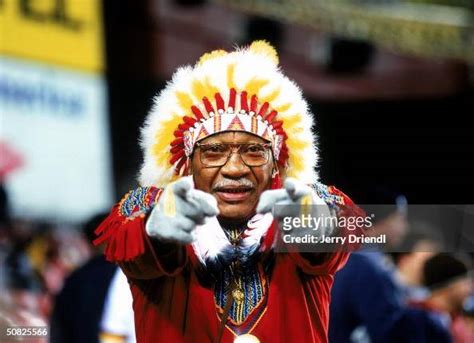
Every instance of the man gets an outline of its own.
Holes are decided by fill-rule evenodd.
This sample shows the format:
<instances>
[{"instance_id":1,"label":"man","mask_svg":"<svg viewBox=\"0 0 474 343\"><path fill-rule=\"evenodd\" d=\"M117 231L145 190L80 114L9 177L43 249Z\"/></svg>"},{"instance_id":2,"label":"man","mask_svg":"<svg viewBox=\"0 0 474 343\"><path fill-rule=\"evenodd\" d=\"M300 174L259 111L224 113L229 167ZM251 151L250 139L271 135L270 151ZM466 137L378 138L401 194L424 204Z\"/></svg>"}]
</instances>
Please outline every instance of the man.
<instances>
[{"instance_id":1,"label":"man","mask_svg":"<svg viewBox=\"0 0 474 343\"><path fill-rule=\"evenodd\" d=\"M293 245L288 253L276 253L275 246L283 218L299 216L304 205L314 204L310 211L315 216L336 212L340 216L361 215L348 197L336 189L319 184L315 169L317 154L312 131L312 117L298 87L281 73L276 52L268 43L259 40L247 48L228 53L221 50L204 55L194 67L179 68L171 81L156 99L142 132L142 145L145 157L140 174L141 187L131 192L114 207L110 216L98 229L97 244L107 241L106 255L109 260L118 262L127 276L132 290L137 342L263 342L327 342L328 309L334 273L343 266L347 258L347 252L321 253L299 253ZM316 234L328 236L337 233L332 225L320 226Z\"/></svg>"},{"instance_id":2,"label":"man","mask_svg":"<svg viewBox=\"0 0 474 343\"><path fill-rule=\"evenodd\" d=\"M373 251L365 251L352 254L345 268L337 275L332 292L331 313L331 319L329 327L330 343L349 342L382 342L447 343L452 341L448 330L435 318L423 309L410 307L406 302L405 295L394 277L394 271L381 252Z\"/></svg>"},{"instance_id":3,"label":"man","mask_svg":"<svg viewBox=\"0 0 474 343\"><path fill-rule=\"evenodd\" d=\"M405 296L408 301L415 301L422 300L428 295L428 291L423 285L423 268L427 260L438 252L443 250L442 239L437 234L437 228L423 221L418 220L410 225L410 229L400 244L395 250L396 252L390 254L397 270L396 275L397 280L403 290Z\"/></svg>"},{"instance_id":4,"label":"man","mask_svg":"<svg viewBox=\"0 0 474 343\"><path fill-rule=\"evenodd\" d=\"M414 306L423 308L428 311L448 328L451 332L454 342L461 343L473 342L474 338L474 334L470 328L468 322L462 314L463 310L463 304L473 292L472 263L468 255L449 253L438 253L427 260L423 268L423 285L429 289L429 295L422 301L413 303Z\"/></svg>"},{"instance_id":5,"label":"man","mask_svg":"<svg viewBox=\"0 0 474 343\"><path fill-rule=\"evenodd\" d=\"M446 343L451 342L449 331L427 312L421 309L414 309L409 306L409 297L415 295L419 297L424 292L408 289L415 286L422 273L423 264L438 248L434 240L434 234L422 234L423 227L417 223L409 229L409 224L404 210L401 208L375 224L374 231L380 233L390 233L391 239L387 238L387 247L400 252L391 254L404 268L397 274L396 266L387 255L375 246L370 246L351 255L343 269L336 275L332 291L332 300L330 306L331 319L329 325L329 338L331 343L393 342L440 343Z\"/></svg>"}]
</instances>

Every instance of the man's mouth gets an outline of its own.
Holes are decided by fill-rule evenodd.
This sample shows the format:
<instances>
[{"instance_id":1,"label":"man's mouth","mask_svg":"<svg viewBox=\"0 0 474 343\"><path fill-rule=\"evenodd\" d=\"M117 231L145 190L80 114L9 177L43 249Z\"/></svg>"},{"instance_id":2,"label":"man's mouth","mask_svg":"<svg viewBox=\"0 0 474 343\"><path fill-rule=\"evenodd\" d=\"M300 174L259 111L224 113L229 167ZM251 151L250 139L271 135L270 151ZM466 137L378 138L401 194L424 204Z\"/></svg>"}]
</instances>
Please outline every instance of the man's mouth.
<instances>
[{"instance_id":1,"label":"man's mouth","mask_svg":"<svg viewBox=\"0 0 474 343\"><path fill-rule=\"evenodd\" d=\"M220 187L215 189L215 192L220 199L226 202L240 202L246 200L250 194L253 190L253 187L243 186L240 186L236 187Z\"/></svg>"}]
</instances>

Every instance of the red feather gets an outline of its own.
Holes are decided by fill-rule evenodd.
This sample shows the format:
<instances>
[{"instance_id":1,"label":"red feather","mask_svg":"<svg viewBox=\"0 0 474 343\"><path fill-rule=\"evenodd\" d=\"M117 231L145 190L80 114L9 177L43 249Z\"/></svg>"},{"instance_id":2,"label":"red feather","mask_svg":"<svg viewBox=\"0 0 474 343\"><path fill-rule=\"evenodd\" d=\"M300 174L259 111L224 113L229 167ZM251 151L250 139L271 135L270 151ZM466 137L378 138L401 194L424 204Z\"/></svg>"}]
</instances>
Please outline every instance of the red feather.
<instances>
[{"instance_id":1,"label":"red feather","mask_svg":"<svg viewBox=\"0 0 474 343\"><path fill-rule=\"evenodd\" d=\"M170 160L170 163L173 164L178 160L183 157L185 153L183 148L182 150L181 148L181 150L174 154L173 155Z\"/></svg>"},{"instance_id":2,"label":"red feather","mask_svg":"<svg viewBox=\"0 0 474 343\"><path fill-rule=\"evenodd\" d=\"M248 106L247 97L247 93L246 91L242 91L240 96L241 104L241 109L247 112L249 111Z\"/></svg>"},{"instance_id":3,"label":"red feather","mask_svg":"<svg viewBox=\"0 0 474 343\"><path fill-rule=\"evenodd\" d=\"M187 131L190 127L190 125L185 123L181 123L183 124L179 124L178 127L180 130Z\"/></svg>"},{"instance_id":4,"label":"red feather","mask_svg":"<svg viewBox=\"0 0 474 343\"><path fill-rule=\"evenodd\" d=\"M274 130L275 128L275 130L282 127L283 123L283 121L275 121L271 124L273 128Z\"/></svg>"},{"instance_id":5,"label":"red feather","mask_svg":"<svg viewBox=\"0 0 474 343\"><path fill-rule=\"evenodd\" d=\"M257 112L257 108L258 100L256 95L253 95L251 98L251 102L250 111L254 112L255 113Z\"/></svg>"},{"instance_id":6,"label":"red feather","mask_svg":"<svg viewBox=\"0 0 474 343\"><path fill-rule=\"evenodd\" d=\"M206 110L208 113L215 112L213 107L212 106L212 105L206 96L202 100L206 109Z\"/></svg>"},{"instance_id":7,"label":"red feather","mask_svg":"<svg viewBox=\"0 0 474 343\"><path fill-rule=\"evenodd\" d=\"M170 145L173 146L179 145L183 143L183 139L184 138L180 137L172 141Z\"/></svg>"},{"instance_id":8,"label":"red feather","mask_svg":"<svg viewBox=\"0 0 474 343\"><path fill-rule=\"evenodd\" d=\"M218 110L224 110L224 101L220 93L216 93L215 95L216 105Z\"/></svg>"},{"instance_id":9,"label":"red feather","mask_svg":"<svg viewBox=\"0 0 474 343\"><path fill-rule=\"evenodd\" d=\"M171 154L175 154L179 151L183 149L183 146L178 145L173 147L170 150Z\"/></svg>"},{"instance_id":10,"label":"red feather","mask_svg":"<svg viewBox=\"0 0 474 343\"><path fill-rule=\"evenodd\" d=\"M196 123L196 119L194 119L188 116L184 116L183 119L184 122L189 125L192 126Z\"/></svg>"},{"instance_id":11,"label":"red feather","mask_svg":"<svg viewBox=\"0 0 474 343\"><path fill-rule=\"evenodd\" d=\"M236 91L234 88L231 88L230 91L229 98L228 107L230 107L235 110Z\"/></svg>"},{"instance_id":12,"label":"red feather","mask_svg":"<svg viewBox=\"0 0 474 343\"><path fill-rule=\"evenodd\" d=\"M202 112L197 107L193 105L192 107L191 105L191 110L195 116L197 120L199 120L205 117L203 116Z\"/></svg>"},{"instance_id":13,"label":"red feather","mask_svg":"<svg viewBox=\"0 0 474 343\"><path fill-rule=\"evenodd\" d=\"M269 106L269 103L267 102L265 102L261 107L258 113L258 115L262 116L262 118L263 118L267 111Z\"/></svg>"}]
</instances>

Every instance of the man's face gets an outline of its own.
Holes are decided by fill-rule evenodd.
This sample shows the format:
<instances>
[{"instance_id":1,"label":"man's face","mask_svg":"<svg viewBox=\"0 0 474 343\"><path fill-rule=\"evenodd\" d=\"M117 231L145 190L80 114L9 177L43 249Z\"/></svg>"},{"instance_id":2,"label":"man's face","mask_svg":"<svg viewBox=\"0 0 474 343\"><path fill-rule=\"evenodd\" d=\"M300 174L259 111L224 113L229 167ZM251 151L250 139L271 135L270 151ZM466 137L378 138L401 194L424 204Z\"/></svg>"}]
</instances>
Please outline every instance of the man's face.
<instances>
[{"instance_id":1,"label":"man's face","mask_svg":"<svg viewBox=\"0 0 474 343\"><path fill-rule=\"evenodd\" d=\"M452 309L453 311L458 312L462 310L463 303L474 290L472 277L465 277L455 281L448 286L447 285L448 296L449 302L453 308Z\"/></svg>"},{"instance_id":2,"label":"man's face","mask_svg":"<svg viewBox=\"0 0 474 343\"><path fill-rule=\"evenodd\" d=\"M192 166L194 181L196 188L209 193L213 195L217 200L220 213L220 218L234 220L243 220L248 219L253 215L261 193L270 187L273 165L273 158L270 156L267 163L261 166L255 167L250 167L245 164L235 148L226 163L226 164L220 167L209 167L202 164L200 156L202 148L196 147L192 159ZM200 142L200 144L206 144L229 143L233 144L266 143L266 141L254 135L243 132L225 132L208 137Z\"/></svg>"}]
</instances>

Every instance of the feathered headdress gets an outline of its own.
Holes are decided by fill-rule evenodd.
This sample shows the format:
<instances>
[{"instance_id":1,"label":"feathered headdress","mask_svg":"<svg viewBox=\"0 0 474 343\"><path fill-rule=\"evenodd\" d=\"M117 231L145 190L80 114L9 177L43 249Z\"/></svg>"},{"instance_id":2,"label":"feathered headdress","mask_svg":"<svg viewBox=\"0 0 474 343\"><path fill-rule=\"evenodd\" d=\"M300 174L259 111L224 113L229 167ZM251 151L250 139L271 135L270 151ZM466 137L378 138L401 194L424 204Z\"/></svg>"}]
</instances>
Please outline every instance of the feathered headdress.
<instances>
[{"instance_id":1,"label":"feathered headdress","mask_svg":"<svg viewBox=\"0 0 474 343\"><path fill-rule=\"evenodd\" d=\"M154 105L150 112L142 129L141 145L144 152L144 162L140 172L139 180L142 186L151 186L162 187L185 173L196 142L215 133L226 131L243 131L255 134L271 142L274 157L278 164L286 168L286 175L294 177L307 184L314 184L318 178L315 168L318 156L315 142L316 138L312 132L313 118L298 86L284 75L278 67L278 57L274 47L263 41L255 41L249 47L231 52L217 50L203 55L194 67L188 66L178 68L172 79L154 100Z\"/></svg>"}]
</instances>

